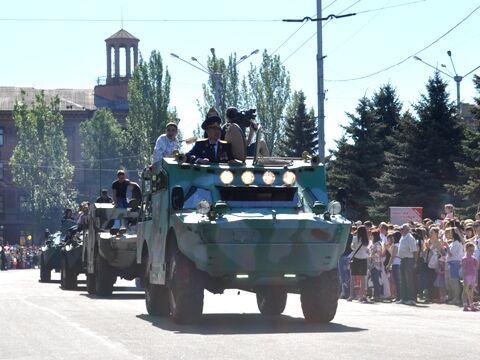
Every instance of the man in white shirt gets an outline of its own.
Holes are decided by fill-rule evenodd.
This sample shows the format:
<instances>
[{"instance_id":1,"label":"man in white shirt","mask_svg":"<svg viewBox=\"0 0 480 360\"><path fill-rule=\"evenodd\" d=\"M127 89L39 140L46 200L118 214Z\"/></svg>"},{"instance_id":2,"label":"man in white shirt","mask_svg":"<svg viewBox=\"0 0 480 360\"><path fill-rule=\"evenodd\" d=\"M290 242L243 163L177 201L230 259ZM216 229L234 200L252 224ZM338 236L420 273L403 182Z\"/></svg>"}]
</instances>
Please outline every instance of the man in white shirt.
<instances>
[{"instance_id":1,"label":"man in white shirt","mask_svg":"<svg viewBox=\"0 0 480 360\"><path fill-rule=\"evenodd\" d=\"M174 122L169 122L166 127L166 130L165 134L160 135L156 141L152 157L152 163L160 161L165 157L169 157L173 155L174 150L178 150L178 143L177 138L178 129L177 124L173 123Z\"/></svg>"},{"instance_id":2,"label":"man in white shirt","mask_svg":"<svg viewBox=\"0 0 480 360\"><path fill-rule=\"evenodd\" d=\"M417 244L415 239L410 232L410 228L408 224L403 224L400 231L401 231L402 236L399 243L398 255L401 260L400 266L401 278L401 302L408 305L416 305L416 295L415 286L414 269L418 252Z\"/></svg>"}]
</instances>

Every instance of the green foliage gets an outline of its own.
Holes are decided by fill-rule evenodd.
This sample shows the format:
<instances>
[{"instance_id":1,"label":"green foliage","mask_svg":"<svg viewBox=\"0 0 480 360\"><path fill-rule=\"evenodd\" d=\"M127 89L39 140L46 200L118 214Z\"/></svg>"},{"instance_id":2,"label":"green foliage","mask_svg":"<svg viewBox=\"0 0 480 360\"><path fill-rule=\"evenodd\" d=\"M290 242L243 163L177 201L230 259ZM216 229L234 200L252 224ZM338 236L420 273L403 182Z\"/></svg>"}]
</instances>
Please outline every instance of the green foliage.
<instances>
[{"instance_id":1,"label":"green foliage","mask_svg":"<svg viewBox=\"0 0 480 360\"><path fill-rule=\"evenodd\" d=\"M456 206L466 216L473 218L475 214L479 211L480 201L480 128L478 125L476 131L466 130L465 139L462 144L462 148L465 155L464 161L460 162L455 162L455 166L459 173L459 178L456 184L450 185L449 189L453 194L459 196L461 201ZM475 104L474 113L476 120L480 121L480 96L474 99ZM480 77L475 76L473 81L478 94L480 92Z\"/></svg>"},{"instance_id":2,"label":"green foliage","mask_svg":"<svg viewBox=\"0 0 480 360\"><path fill-rule=\"evenodd\" d=\"M92 118L82 123L80 127L81 148L82 158L86 161L86 166L91 169L95 179L90 179L90 181L97 181L100 189L110 184L115 175L115 171L123 165L122 156L125 145L125 135L124 131L113 115L111 111L107 109L98 109Z\"/></svg>"},{"instance_id":3,"label":"green foliage","mask_svg":"<svg viewBox=\"0 0 480 360\"><path fill-rule=\"evenodd\" d=\"M60 102L58 97L53 97L48 104L43 91L36 95L35 101L30 106L25 103L24 91L21 100L14 105L13 118L17 132L18 140L13 152L10 162L14 184L25 191L27 198L23 205L27 207L26 210L34 215L36 219L48 221L54 218L59 218L62 209L73 206L76 195L72 182L74 171L74 167L67 158L67 142L63 132L63 118L59 110Z\"/></svg>"},{"instance_id":4,"label":"green foliage","mask_svg":"<svg viewBox=\"0 0 480 360\"><path fill-rule=\"evenodd\" d=\"M159 135L164 133L167 122L171 120L178 120L176 116L169 115L170 89L171 78L168 69L164 70L162 58L159 52L153 50L147 63L141 60L139 64L135 69L133 76L129 83L128 95L129 105L129 114L127 118L127 147L131 153L126 155L134 156L128 163L137 169L142 169L150 160L155 142Z\"/></svg>"},{"instance_id":5,"label":"green foliage","mask_svg":"<svg viewBox=\"0 0 480 360\"><path fill-rule=\"evenodd\" d=\"M281 137L281 131L283 127L283 114L290 98L290 76L282 64L278 55L269 55L266 50L263 53L262 63L258 68L252 65L248 75L249 93L247 98L248 103L253 104L257 110L257 118L262 126L265 140L271 154L277 154L277 149L278 141Z\"/></svg>"},{"instance_id":6,"label":"green foliage","mask_svg":"<svg viewBox=\"0 0 480 360\"><path fill-rule=\"evenodd\" d=\"M278 152L281 156L294 157L300 157L304 151L306 151L311 154L316 152L318 143L317 132L317 125L313 109L312 109L307 113L305 102L306 98L303 91L295 91L292 97L292 101L287 108L283 133L283 137L279 142Z\"/></svg>"},{"instance_id":7,"label":"green foliage","mask_svg":"<svg viewBox=\"0 0 480 360\"><path fill-rule=\"evenodd\" d=\"M375 179L379 171L378 167L382 165L383 158L381 142L377 139L378 123L375 118L372 108L372 102L366 97L360 99L359 104L356 109L356 114L347 114L351 122L345 127L345 133L341 140L337 143L338 149L332 152L328 160L328 182L330 192L334 192L339 188L345 188L348 192L348 215L353 218L358 219L368 219L368 213L367 208L372 205L372 199L369 192L377 186Z\"/></svg>"}]
</instances>

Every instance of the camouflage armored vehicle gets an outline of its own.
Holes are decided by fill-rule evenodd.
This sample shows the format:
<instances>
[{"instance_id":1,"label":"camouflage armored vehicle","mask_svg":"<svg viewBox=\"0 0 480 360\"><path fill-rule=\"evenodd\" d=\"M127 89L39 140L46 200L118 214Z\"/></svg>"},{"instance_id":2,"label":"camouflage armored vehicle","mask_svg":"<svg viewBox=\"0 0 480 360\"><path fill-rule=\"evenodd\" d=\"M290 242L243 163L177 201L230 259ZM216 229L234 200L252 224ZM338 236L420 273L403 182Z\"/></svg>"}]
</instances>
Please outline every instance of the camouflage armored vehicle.
<instances>
[{"instance_id":1,"label":"camouflage armored vehicle","mask_svg":"<svg viewBox=\"0 0 480 360\"><path fill-rule=\"evenodd\" d=\"M89 294L95 294L101 296L111 296L114 285L118 276L125 279L132 280L139 276L141 267L136 262L137 240L136 229L136 225L138 214L138 202L127 209L116 208L111 204L106 204L96 203L91 205L88 217L88 229L87 234L84 239L84 260L86 265L87 283L87 290ZM115 220L122 220L122 226L118 229L112 229Z\"/></svg>"},{"instance_id":2,"label":"camouflage armored vehicle","mask_svg":"<svg viewBox=\"0 0 480 360\"><path fill-rule=\"evenodd\" d=\"M66 290L73 290L77 288L77 278L80 273L85 273L85 266L82 258L83 256L83 244L84 232L78 232L76 226L67 231L64 242L64 245L61 251L61 259L60 263L61 271L61 279L60 283L62 288Z\"/></svg>"},{"instance_id":3,"label":"camouflage armored vehicle","mask_svg":"<svg viewBox=\"0 0 480 360\"><path fill-rule=\"evenodd\" d=\"M224 164L196 165L185 163L183 156L165 159L144 170L142 175L143 199L138 227L137 262L143 265L145 273L146 309L150 315L169 316L177 323L191 323L199 319L203 310L204 289L220 294L226 289L233 288L255 292L260 312L265 315L279 315L284 311L288 293L300 293L304 319L313 322L330 322L335 316L339 292L337 262L346 245L351 223L340 215L341 205L337 202L328 203L326 190L324 166L314 157L290 159L267 158L259 159L247 158L244 164L237 166Z\"/></svg>"},{"instance_id":4,"label":"camouflage armored vehicle","mask_svg":"<svg viewBox=\"0 0 480 360\"><path fill-rule=\"evenodd\" d=\"M52 235L49 235L46 240L45 245L41 248L40 263L40 282L47 282L51 280L51 271L54 270L57 272L60 271L60 267L61 253L63 245L63 240L61 232L57 232Z\"/></svg>"}]
</instances>

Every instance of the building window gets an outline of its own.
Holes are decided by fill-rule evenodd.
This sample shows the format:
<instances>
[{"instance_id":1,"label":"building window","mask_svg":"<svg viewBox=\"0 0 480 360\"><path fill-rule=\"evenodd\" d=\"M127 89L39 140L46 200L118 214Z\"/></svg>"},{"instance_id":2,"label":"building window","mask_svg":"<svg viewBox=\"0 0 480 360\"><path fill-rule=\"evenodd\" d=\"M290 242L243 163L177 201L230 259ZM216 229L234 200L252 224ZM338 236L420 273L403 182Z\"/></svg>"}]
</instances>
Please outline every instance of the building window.
<instances>
[{"instance_id":1,"label":"building window","mask_svg":"<svg viewBox=\"0 0 480 360\"><path fill-rule=\"evenodd\" d=\"M3 215L5 211L4 196L2 193L0 196L0 215Z\"/></svg>"},{"instance_id":2,"label":"building window","mask_svg":"<svg viewBox=\"0 0 480 360\"><path fill-rule=\"evenodd\" d=\"M28 207L28 201L26 196L22 195L21 194L18 198L19 202L19 206L21 211L26 211L26 210Z\"/></svg>"},{"instance_id":3,"label":"building window","mask_svg":"<svg viewBox=\"0 0 480 360\"><path fill-rule=\"evenodd\" d=\"M4 163L0 161L0 181L3 181L4 179Z\"/></svg>"},{"instance_id":4,"label":"building window","mask_svg":"<svg viewBox=\"0 0 480 360\"><path fill-rule=\"evenodd\" d=\"M3 146L4 142L4 128L0 127L0 146Z\"/></svg>"}]
</instances>

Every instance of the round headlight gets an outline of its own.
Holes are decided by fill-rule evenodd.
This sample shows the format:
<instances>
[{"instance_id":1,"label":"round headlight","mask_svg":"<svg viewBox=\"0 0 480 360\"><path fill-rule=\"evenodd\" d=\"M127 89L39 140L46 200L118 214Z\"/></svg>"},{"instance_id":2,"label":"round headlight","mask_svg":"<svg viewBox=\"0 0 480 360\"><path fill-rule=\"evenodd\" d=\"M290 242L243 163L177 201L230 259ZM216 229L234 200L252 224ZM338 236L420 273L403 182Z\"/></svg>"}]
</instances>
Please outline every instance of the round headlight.
<instances>
[{"instance_id":1,"label":"round headlight","mask_svg":"<svg viewBox=\"0 0 480 360\"><path fill-rule=\"evenodd\" d=\"M282 177L283 183L288 186L292 186L295 183L296 179L296 175L292 171L288 171L284 173Z\"/></svg>"},{"instance_id":2,"label":"round headlight","mask_svg":"<svg viewBox=\"0 0 480 360\"><path fill-rule=\"evenodd\" d=\"M255 176L253 172L247 170L242 173L241 178L242 182L247 186L253 184L255 180Z\"/></svg>"},{"instance_id":3,"label":"round headlight","mask_svg":"<svg viewBox=\"0 0 480 360\"><path fill-rule=\"evenodd\" d=\"M228 170L224 170L220 175L220 179L223 184L225 185L229 185L233 182L234 178L234 174L232 172Z\"/></svg>"},{"instance_id":4,"label":"round headlight","mask_svg":"<svg viewBox=\"0 0 480 360\"><path fill-rule=\"evenodd\" d=\"M327 211L332 215L337 215L341 213L342 207L340 202L336 201L331 201L328 205L328 209Z\"/></svg>"},{"instance_id":5,"label":"round headlight","mask_svg":"<svg viewBox=\"0 0 480 360\"><path fill-rule=\"evenodd\" d=\"M197 205L196 210L197 208L197 212L203 215L207 215L210 210L210 204L205 200L201 200Z\"/></svg>"},{"instance_id":6,"label":"round headlight","mask_svg":"<svg viewBox=\"0 0 480 360\"><path fill-rule=\"evenodd\" d=\"M272 185L275 181L275 175L274 173L270 171L266 171L263 175L263 180L266 185Z\"/></svg>"}]
</instances>

